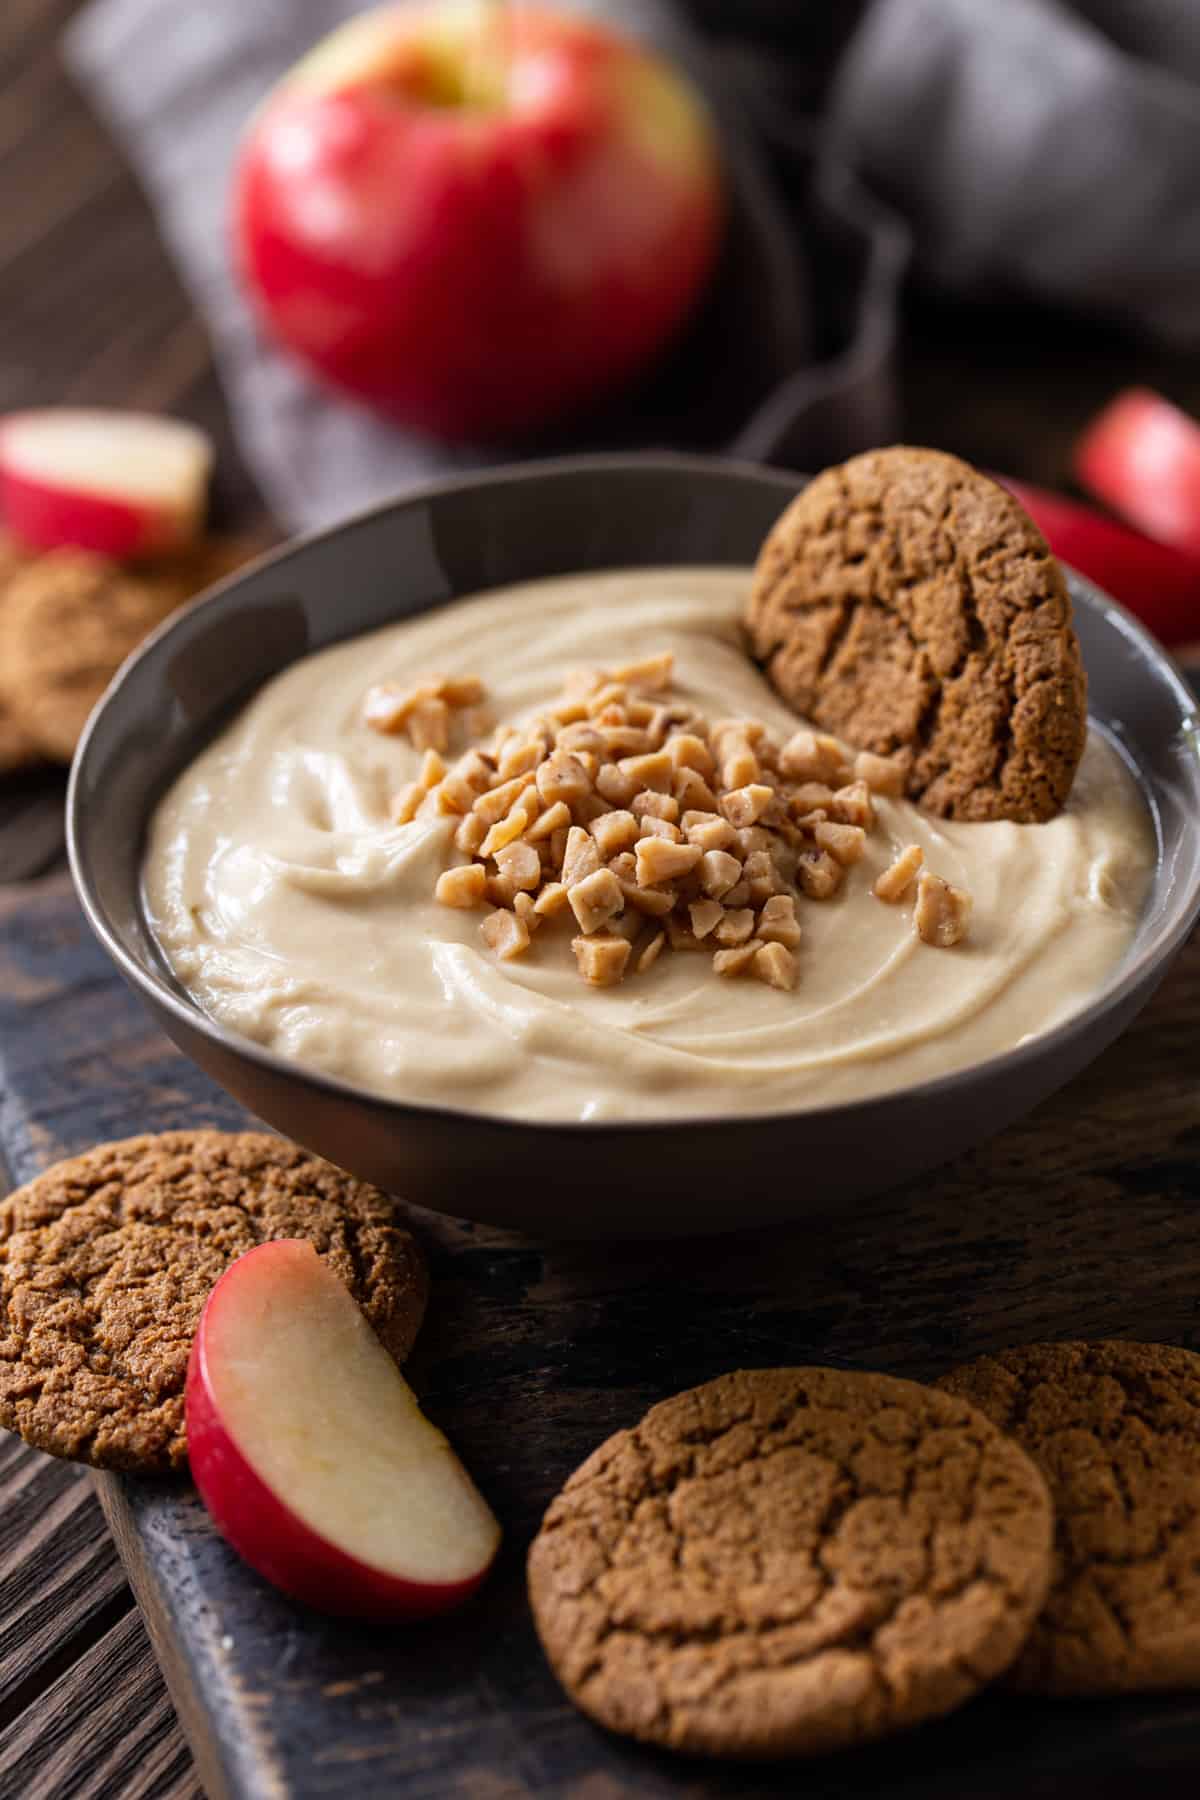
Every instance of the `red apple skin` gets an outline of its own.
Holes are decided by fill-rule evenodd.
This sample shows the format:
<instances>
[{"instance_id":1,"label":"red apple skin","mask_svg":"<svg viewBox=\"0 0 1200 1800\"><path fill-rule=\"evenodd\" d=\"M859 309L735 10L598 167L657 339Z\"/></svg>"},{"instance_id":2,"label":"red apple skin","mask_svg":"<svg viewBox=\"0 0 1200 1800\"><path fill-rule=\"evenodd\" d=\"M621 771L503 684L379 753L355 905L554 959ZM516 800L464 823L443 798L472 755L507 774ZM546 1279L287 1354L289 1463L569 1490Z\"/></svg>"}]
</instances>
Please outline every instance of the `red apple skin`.
<instances>
[{"instance_id":1,"label":"red apple skin","mask_svg":"<svg viewBox=\"0 0 1200 1800\"><path fill-rule=\"evenodd\" d=\"M521 436L629 381L679 328L703 289L718 250L723 206L714 134L700 99L668 66L603 25L522 6L463 11L445 6L384 8L350 23L286 77L253 122L240 157L235 193L236 256L265 326L325 379L417 431L451 441ZM495 53L510 70L507 98L493 109L429 103L428 91L466 60ZM477 48L481 29L495 34L490 53Z\"/></svg>"},{"instance_id":2,"label":"red apple skin","mask_svg":"<svg viewBox=\"0 0 1200 1800\"><path fill-rule=\"evenodd\" d=\"M125 562L172 552L194 541L202 527L213 446L200 429L179 420L116 409L63 407L19 411L0 419L0 518L11 534L31 549L82 548Z\"/></svg>"},{"instance_id":3,"label":"red apple skin","mask_svg":"<svg viewBox=\"0 0 1200 1800\"><path fill-rule=\"evenodd\" d=\"M216 1283L206 1303L190 1354L185 1397L191 1475L220 1534L253 1569L282 1591L320 1612L381 1622L395 1622L435 1616L460 1605L478 1589L489 1570L460 1583L437 1586L407 1582L366 1565L310 1529L263 1482L221 1422L207 1368L207 1332L244 1263L278 1248L269 1242L245 1253Z\"/></svg>"},{"instance_id":4,"label":"red apple skin","mask_svg":"<svg viewBox=\"0 0 1200 1800\"><path fill-rule=\"evenodd\" d=\"M1086 428L1075 448L1075 470L1081 484L1146 533L1195 557L1200 557L1200 423L1152 390L1134 387L1117 395Z\"/></svg>"},{"instance_id":5,"label":"red apple skin","mask_svg":"<svg viewBox=\"0 0 1200 1800\"><path fill-rule=\"evenodd\" d=\"M67 546L91 550L122 562L169 551L185 541L191 534L176 528L174 522L113 498L80 491L63 491L0 467L0 514L10 531L30 548L44 550Z\"/></svg>"},{"instance_id":6,"label":"red apple skin","mask_svg":"<svg viewBox=\"0 0 1200 1800\"><path fill-rule=\"evenodd\" d=\"M1042 532L1054 554L1127 606L1165 645L1176 645L1200 638L1200 558L1194 558L1058 494L1003 476L996 476L1026 510Z\"/></svg>"}]
</instances>

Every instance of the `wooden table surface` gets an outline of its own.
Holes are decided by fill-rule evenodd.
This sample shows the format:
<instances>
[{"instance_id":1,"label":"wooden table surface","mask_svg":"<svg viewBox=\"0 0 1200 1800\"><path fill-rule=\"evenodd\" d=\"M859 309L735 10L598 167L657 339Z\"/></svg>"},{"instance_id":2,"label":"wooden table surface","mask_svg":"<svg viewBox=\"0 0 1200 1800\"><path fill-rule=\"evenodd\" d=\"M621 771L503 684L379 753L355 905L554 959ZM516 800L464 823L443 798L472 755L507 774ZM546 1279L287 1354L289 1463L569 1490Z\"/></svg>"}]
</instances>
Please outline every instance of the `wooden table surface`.
<instances>
[{"instance_id":1,"label":"wooden table surface","mask_svg":"<svg viewBox=\"0 0 1200 1800\"><path fill-rule=\"evenodd\" d=\"M58 66L54 44L78 0L4 0L0 10L0 409L59 401L113 403L179 411L213 430L221 449L217 510L227 520L256 525L262 513L233 449L204 334L180 291L137 186ZM199 1793L188 1752L86 1473L46 1458L0 1433L0 1795L180 1800ZM1148 382L1200 413L1200 366L1096 327L1030 313L964 313L926 300L910 301L902 366L905 435L1050 485L1068 485L1068 446L1077 427L1116 386ZM58 793L57 778L38 777L9 788L7 807L29 806L24 874L33 875L57 861L61 847L45 799Z\"/></svg>"}]
</instances>

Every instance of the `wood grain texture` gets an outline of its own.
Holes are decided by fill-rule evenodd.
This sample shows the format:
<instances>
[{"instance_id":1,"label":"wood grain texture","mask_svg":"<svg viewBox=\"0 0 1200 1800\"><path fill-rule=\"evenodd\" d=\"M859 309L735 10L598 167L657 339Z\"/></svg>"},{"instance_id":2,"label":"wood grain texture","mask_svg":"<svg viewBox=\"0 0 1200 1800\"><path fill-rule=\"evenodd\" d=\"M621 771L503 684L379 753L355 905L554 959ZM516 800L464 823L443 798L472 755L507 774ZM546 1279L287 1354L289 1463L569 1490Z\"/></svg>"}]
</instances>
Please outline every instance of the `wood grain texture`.
<instances>
[{"instance_id":1,"label":"wood grain texture","mask_svg":"<svg viewBox=\"0 0 1200 1800\"><path fill-rule=\"evenodd\" d=\"M144 1632L136 1612L129 1611L48 1688L36 1705L26 1709L17 1727L0 1739L0 1793L16 1797L52 1796L54 1800L146 1800L204 1800L157 1669L146 1654Z\"/></svg>"},{"instance_id":2,"label":"wood grain texture","mask_svg":"<svg viewBox=\"0 0 1200 1800\"><path fill-rule=\"evenodd\" d=\"M928 1377L981 1350L1045 1336L1131 1334L1200 1347L1200 1092L1190 1055L1200 1014L1200 938L1184 952L1151 1007L1116 1047L1036 1113L948 1169L841 1216L819 1209L801 1228L672 1245L551 1245L422 1213L417 1220L435 1271L434 1301L410 1373L434 1419L447 1429L505 1524L507 1542L493 1580L462 1615L410 1632L359 1628L305 1614L251 1575L216 1538L187 1484L104 1479L102 1496L194 1742L210 1800L267 1795L570 1796L781 1795L795 1792L795 1770L739 1770L672 1761L608 1739L564 1702L537 1648L523 1593L523 1555L542 1509L571 1468L603 1437L661 1396L735 1366L822 1361ZM101 1137L191 1123L237 1124L240 1111L156 1035L91 943L62 882L0 902L0 1136L18 1178ZM884 1747L804 1769L805 1793L994 1800L1022 1793L1094 1797L1153 1771L1160 1785L1200 1766L1200 1695L1081 1708L988 1697L949 1722Z\"/></svg>"},{"instance_id":3,"label":"wood grain texture","mask_svg":"<svg viewBox=\"0 0 1200 1800\"><path fill-rule=\"evenodd\" d=\"M8 1433L0 1433L0 1743L9 1725L49 1681L132 1606L127 1582L112 1544L96 1531L95 1499L87 1471L43 1456Z\"/></svg>"}]
</instances>

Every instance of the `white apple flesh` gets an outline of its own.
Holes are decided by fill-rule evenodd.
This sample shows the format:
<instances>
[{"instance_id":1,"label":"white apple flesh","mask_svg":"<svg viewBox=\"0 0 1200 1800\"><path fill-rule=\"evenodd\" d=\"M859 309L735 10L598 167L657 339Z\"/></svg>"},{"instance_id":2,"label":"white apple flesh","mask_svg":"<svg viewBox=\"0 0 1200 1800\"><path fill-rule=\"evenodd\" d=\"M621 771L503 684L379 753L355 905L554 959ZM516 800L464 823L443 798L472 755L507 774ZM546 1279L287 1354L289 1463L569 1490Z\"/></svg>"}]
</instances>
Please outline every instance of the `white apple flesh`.
<instances>
[{"instance_id":1,"label":"white apple flesh","mask_svg":"<svg viewBox=\"0 0 1200 1800\"><path fill-rule=\"evenodd\" d=\"M180 549L195 539L203 524L214 449L206 433L185 422L153 415L100 409L51 408L9 415L0 422L0 517L13 535L35 550L77 546L126 561Z\"/></svg>"},{"instance_id":2,"label":"white apple flesh","mask_svg":"<svg viewBox=\"0 0 1200 1800\"><path fill-rule=\"evenodd\" d=\"M444 1435L425 1418L411 1390L348 1291L305 1240L275 1240L245 1253L219 1280L206 1303L192 1348L186 1394L190 1465L198 1488L222 1536L263 1576L290 1595L322 1611L385 1620L425 1617L455 1607L480 1585L497 1552L501 1529Z\"/></svg>"}]
</instances>

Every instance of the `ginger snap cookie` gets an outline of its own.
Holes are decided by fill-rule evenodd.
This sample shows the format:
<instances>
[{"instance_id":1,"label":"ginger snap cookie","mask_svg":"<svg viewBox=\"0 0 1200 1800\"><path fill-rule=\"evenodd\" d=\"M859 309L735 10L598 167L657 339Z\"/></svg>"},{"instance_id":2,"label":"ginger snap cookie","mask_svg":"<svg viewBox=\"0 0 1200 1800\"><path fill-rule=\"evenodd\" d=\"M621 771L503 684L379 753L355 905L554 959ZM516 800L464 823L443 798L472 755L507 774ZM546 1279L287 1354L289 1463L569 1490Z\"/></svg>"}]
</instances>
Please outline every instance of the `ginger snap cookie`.
<instances>
[{"instance_id":1,"label":"ginger snap cookie","mask_svg":"<svg viewBox=\"0 0 1200 1800\"><path fill-rule=\"evenodd\" d=\"M51 550L27 562L10 577L0 611L0 707L43 757L69 762L89 714L125 658L177 608L246 558L247 550L214 542L169 559L131 569L84 549Z\"/></svg>"},{"instance_id":2,"label":"ginger snap cookie","mask_svg":"<svg viewBox=\"0 0 1200 1800\"><path fill-rule=\"evenodd\" d=\"M1 697L0 700L0 774L10 773L31 766L41 760L40 753L33 739L14 716Z\"/></svg>"},{"instance_id":3,"label":"ginger snap cookie","mask_svg":"<svg viewBox=\"0 0 1200 1800\"><path fill-rule=\"evenodd\" d=\"M634 1429L618 1432L584 1461L549 1508L529 1554L528 1583L537 1629L550 1663L573 1701L602 1726L681 1751L754 1758L831 1751L951 1711L1012 1662L1044 1600L1050 1573L1052 1513L1045 1482L1031 1461L967 1402L908 1381L820 1367L735 1372L654 1406Z\"/></svg>"},{"instance_id":4,"label":"ginger snap cookie","mask_svg":"<svg viewBox=\"0 0 1200 1800\"><path fill-rule=\"evenodd\" d=\"M32 765L41 759L38 747L29 733L25 730L0 693L0 775ZM28 557L7 534L0 532L0 617L4 614L9 587L14 577L28 562Z\"/></svg>"},{"instance_id":5,"label":"ginger snap cookie","mask_svg":"<svg viewBox=\"0 0 1200 1800\"><path fill-rule=\"evenodd\" d=\"M402 1362L422 1321L429 1281L420 1249L385 1195L290 1142L266 1133L193 1130L138 1137L100 1146L49 1169L0 1204L0 1423L43 1450L101 1467L146 1472L180 1468L186 1461L184 1386L191 1341L205 1300L219 1276L243 1252L271 1238L306 1237L352 1292L386 1348Z\"/></svg>"},{"instance_id":6,"label":"ginger snap cookie","mask_svg":"<svg viewBox=\"0 0 1200 1800\"><path fill-rule=\"evenodd\" d=\"M757 564L746 616L751 648L782 696L797 712L866 751L893 757L904 769L908 796L942 817L965 820L1043 821L1056 815L1066 800L1086 740L1086 682L1064 575L1036 526L1008 492L953 455L902 446L863 454L817 476L787 508L766 539Z\"/></svg>"},{"instance_id":7,"label":"ginger snap cookie","mask_svg":"<svg viewBox=\"0 0 1200 1800\"><path fill-rule=\"evenodd\" d=\"M1026 1691L1063 1695L1088 1695L1200 1685L1200 1355L1168 1346L1112 1341L1035 1344L982 1358L951 1373L938 1385L982 1409L1036 1460L1049 1482L1057 1513L1055 1573L1046 1605L1007 1681Z\"/></svg>"}]
</instances>

